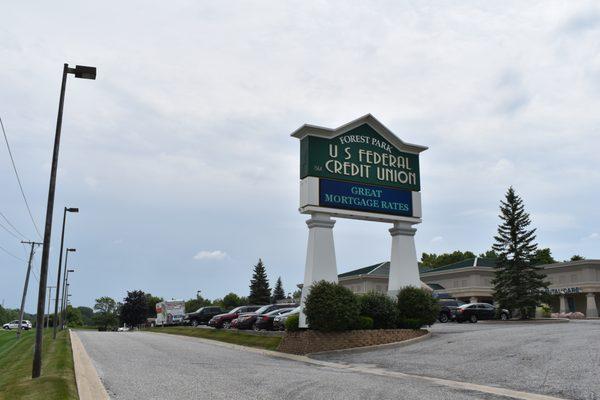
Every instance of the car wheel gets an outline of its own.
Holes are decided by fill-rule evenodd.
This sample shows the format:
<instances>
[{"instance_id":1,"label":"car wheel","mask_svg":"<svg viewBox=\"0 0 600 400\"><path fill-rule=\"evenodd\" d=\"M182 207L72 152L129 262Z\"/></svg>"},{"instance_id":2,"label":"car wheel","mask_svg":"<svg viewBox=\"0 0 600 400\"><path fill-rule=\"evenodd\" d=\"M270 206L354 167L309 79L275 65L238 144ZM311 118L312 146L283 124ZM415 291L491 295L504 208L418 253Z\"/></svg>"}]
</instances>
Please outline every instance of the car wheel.
<instances>
[{"instance_id":1,"label":"car wheel","mask_svg":"<svg viewBox=\"0 0 600 400\"><path fill-rule=\"evenodd\" d=\"M225 329L230 329L231 327L231 323L228 321L227 321L223 323L222 326Z\"/></svg>"},{"instance_id":2,"label":"car wheel","mask_svg":"<svg viewBox=\"0 0 600 400\"><path fill-rule=\"evenodd\" d=\"M500 317L501 320L503 321L507 321L508 319L508 315L506 313L502 313Z\"/></svg>"},{"instance_id":3,"label":"car wheel","mask_svg":"<svg viewBox=\"0 0 600 400\"><path fill-rule=\"evenodd\" d=\"M199 326L198 325L198 321L197 320L193 320L192 322L192 326L195 327Z\"/></svg>"},{"instance_id":4,"label":"car wheel","mask_svg":"<svg viewBox=\"0 0 600 400\"><path fill-rule=\"evenodd\" d=\"M473 315L470 316L470 322L473 323L477 323L477 316L473 314Z\"/></svg>"},{"instance_id":5,"label":"car wheel","mask_svg":"<svg viewBox=\"0 0 600 400\"><path fill-rule=\"evenodd\" d=\"M252 325L252 329L255 331L257 331L257 332L261 330L256 324L256 323Z\"/></svg>"},{"instance_id":6,"label":"car wheel","mask_svg":"<svg viewBox=\"0 0 600 400\"><path fill-rule=\"evenodd\" d=\"M439 322L443 323L447 323L449 320L448 316L446 316L448 315L444 313L439 316Z\"/></svg>"}]
</instances>

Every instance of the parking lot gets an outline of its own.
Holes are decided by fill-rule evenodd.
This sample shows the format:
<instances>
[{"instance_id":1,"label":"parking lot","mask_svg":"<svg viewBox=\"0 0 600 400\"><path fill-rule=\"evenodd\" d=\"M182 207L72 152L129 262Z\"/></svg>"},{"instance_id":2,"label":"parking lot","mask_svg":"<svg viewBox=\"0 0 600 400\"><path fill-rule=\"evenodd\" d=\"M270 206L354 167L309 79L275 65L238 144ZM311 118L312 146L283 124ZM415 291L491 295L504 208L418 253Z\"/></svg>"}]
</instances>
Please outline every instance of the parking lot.
<instances>
[{"instance_id":1,"label":"parking lot","mask_svg":"<svg viewBox=\"0 0 600 400\"><path fill-rule=\"evenodd\" d=\"M437 324L433 325L431 339L406 347L382 349L363 353L320 356L315 358L343 363L383 368L400 372L507 388L567 398L592 400L600 398L600 320L549 324L515 323L458 323Z\"/></svg>"}]
</instances>

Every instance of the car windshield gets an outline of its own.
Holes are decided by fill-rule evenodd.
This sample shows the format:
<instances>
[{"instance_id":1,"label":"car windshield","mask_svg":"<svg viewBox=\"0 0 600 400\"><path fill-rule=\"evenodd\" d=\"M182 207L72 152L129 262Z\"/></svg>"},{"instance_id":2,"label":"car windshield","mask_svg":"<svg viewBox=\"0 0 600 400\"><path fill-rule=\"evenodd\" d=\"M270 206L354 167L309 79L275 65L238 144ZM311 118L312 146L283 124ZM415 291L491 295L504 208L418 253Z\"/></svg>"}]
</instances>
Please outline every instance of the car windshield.
<instances>
[{"instance_id":1,"label":"car windshield","mask_svg":"<svg viewBox=\"0 0 600 400\"><path fill-rule=\"evenodd\" d=\"M257 311L256 309L256 314L262 314L268 311L271 306L272 305L261 306Z\"/></svg>"},{"instance_id":2,"label":"car windshield","mask_svg":"<svg viewBox=\"0 0 600 400\"><path fill-rule=\"evenodd\" d=\"M282 316L287 315L298 313L300 312L300 306L297 307L287 312L281 314Z\"/></svg>"},{"instance_id":3,"label":"car windshield","mask_svg":"<svg viewBox=\"0 0 600 400\"><path fill-rule=\"evenodd\" d=\"M277 315L284 314L288 312L293 310L293 308L281 308L283 309L274 310L266 314L266 315L271 316Z\"/></svg>"},{"instance_id":4,"label":"car windshield","mask_svg":"<svg viewBox=\"0 0 600 400\"><path fill-rule=\"evenodd\" d=\"M233 309L230 311L228 312L232 314L239 312L243 307L239 306L241 307L237 307Z\"/></svg>"}]
</instances>

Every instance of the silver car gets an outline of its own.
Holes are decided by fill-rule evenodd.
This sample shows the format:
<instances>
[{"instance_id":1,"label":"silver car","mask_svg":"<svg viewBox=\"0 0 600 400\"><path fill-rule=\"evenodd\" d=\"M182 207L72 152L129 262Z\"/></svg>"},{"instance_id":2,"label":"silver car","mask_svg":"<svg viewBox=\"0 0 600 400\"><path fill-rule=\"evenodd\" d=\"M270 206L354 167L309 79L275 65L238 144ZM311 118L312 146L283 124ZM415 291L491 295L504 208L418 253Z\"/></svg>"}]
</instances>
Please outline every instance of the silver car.
<instances>
[{"instance_id":1,"label":"silver car","mask_svg":"<svg viewBox=\"0 0 600 400\"><path fill-rule=\"evenodd\" d=\"M289 316L294 315L296 315L300 313L300 306L286 313L281 314L275 317L273 321L273 330L285 330L285 322Z\"/></svg>"},{"instance_id":2,"label":"silver car","mask_svg":"<svg viewBox=\"0 0 600 400\"><path fill-rule=\"evenodd\" d=\"M18 329L19 324L19 320L14 320L12 321L7 323L3 325L3 329L7 330ZM22 320L22 325L21 325L23 330L28 330L32 328L32 323L28 320Z\"/></svg>"}]
</instances>

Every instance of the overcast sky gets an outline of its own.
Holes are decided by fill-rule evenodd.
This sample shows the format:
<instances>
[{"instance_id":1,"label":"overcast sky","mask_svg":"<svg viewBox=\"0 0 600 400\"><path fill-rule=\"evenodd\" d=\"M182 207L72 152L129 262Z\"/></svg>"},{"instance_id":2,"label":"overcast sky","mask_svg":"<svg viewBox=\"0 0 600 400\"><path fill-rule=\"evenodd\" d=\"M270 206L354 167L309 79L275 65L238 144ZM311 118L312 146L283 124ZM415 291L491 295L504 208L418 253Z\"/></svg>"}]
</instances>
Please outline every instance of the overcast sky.
<instances>
[{"instance_id":1,"label":"overcast sky","mask_svg":"<svg viewBox=\"0 0 600 400\"><path fill-rule=\"evenodd\" d=\"M335 1L210 2L190 1L64 2L29 1L4 3L0 17L0 110L37 224L43 228L62 63L97 66L97 81L68 78L50 267L49 284L55 285L62 206L80 207L81 213L69 216L65 245L78 248L68 263L78 271L72 276L73 304L91 306L100 295L123 299L127 290L140 289L167 298L191 298L199 289L206 298L221 297L231 291L247 296L252 266L262 257L272 283L281 275L287 293L303 280L307 235L306 216L298 214L299 143L288 135L305 122L333 128L370 112L404 141L430 146L421 156L423 219L416 236L417 253L462 250L482 252L490 247L497 223L498 204L509 185L513 185L531 213L540 246L549 247L560 261L576 254L600 259L600 161L600 9L591 2L363 2ZM334 229L339 272L389 259L390 241L387 224L339 220ZM27 238L39 240L24 205L3 143L0 147L0 209ZM0 298L8 308L19 305L26 264L0 252ZM27 256L17 239L0 229L0 245L22 259ZM26 309L34 312L38 281L33 277ZM39 274L41 248L33 268Z\"/></svg>"}]
</instances>

